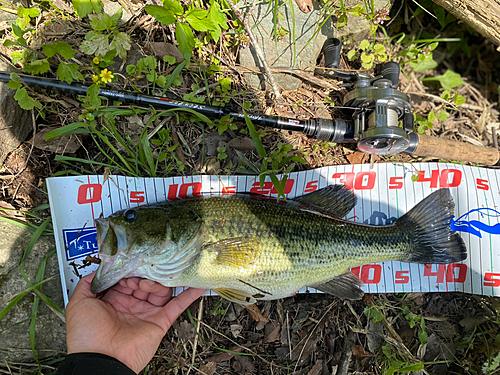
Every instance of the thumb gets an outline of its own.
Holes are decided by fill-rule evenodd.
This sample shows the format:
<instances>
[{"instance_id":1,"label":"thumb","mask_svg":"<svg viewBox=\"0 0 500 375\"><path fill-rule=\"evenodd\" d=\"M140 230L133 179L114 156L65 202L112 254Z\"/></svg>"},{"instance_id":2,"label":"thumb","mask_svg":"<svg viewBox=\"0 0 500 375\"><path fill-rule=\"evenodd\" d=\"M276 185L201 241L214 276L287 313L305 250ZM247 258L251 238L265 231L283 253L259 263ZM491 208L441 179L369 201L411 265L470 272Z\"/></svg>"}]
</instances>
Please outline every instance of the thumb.
<instances>
[{"instance_id":1,"label":"thumb","mask_svg":"<svg viewBox=\"0 0 500 375\"><path fill-rule=\"evenodd\" d=\"M97 295L91 292L91 282L96 272L90 274L83 277L78 283L74 291L69 303L72 304L76 303L84 299L89 298L95 298Z\"/></svg>"}]
</instances>

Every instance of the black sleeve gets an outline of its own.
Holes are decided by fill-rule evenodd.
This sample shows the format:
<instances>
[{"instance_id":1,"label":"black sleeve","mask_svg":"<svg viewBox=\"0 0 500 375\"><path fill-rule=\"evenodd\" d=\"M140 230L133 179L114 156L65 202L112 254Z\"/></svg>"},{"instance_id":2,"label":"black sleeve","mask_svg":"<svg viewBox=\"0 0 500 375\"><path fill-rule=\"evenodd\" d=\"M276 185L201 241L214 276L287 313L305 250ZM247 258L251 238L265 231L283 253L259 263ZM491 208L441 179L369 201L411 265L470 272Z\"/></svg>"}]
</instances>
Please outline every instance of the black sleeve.
<instances>
[{"instance_id":1,"label":"black sleeve","mask_svg":"<svg viewBox=\"0 0 500 375\"><path fill-rule=\"evenodd\" d=\"M118 375L136 375L136 373L126 366L126 365L114 358L106 355L95 353L78 353L74 354L69 354L58 368L57 375L111 375L109 374Z\"/></svg>"}]
</instances>

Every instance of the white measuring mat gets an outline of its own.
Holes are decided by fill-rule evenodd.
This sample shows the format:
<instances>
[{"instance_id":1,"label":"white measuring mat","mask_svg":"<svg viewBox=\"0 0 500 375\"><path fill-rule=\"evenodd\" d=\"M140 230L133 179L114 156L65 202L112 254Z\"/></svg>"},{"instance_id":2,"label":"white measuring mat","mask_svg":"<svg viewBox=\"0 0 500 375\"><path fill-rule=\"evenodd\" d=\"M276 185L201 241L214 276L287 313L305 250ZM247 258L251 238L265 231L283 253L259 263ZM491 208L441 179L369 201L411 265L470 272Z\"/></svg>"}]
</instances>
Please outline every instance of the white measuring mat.
<instances>
[{"instance_id":1,"label":"white measuring mat","mask_svg":"<svg viewBox=\"0 0 500 375\"><path fill-rule=\"evenodd\" d=\"M293 198L332 184L344 184L353 189L357 197L357 205L346 217L352 221L375 225L386 225L392 223L438 188L449 187L455 202L455 220L451 226L461 234L468 250L468 257L464 262L445 265L425 265L393 261L366 265L350 270L364 281L363 291L371 293L455 291L493 296L500 295L500 206L500 170L442 163L424 163L402 164L388 163L375 165L372 170L368 164L324 167L290 174L285 187L286 198ZM67 303L80 277L97 270L97 265L84 262L87 255L97 255L97 245L94 219L126 208L206 194L221 193L249 192L274 197L278 194L268 179L261 190L257 176L199 176L160 178L141 178L93 175L87 176L48 178L47 183L65 303Z\"/></svg>"}]
</instances>

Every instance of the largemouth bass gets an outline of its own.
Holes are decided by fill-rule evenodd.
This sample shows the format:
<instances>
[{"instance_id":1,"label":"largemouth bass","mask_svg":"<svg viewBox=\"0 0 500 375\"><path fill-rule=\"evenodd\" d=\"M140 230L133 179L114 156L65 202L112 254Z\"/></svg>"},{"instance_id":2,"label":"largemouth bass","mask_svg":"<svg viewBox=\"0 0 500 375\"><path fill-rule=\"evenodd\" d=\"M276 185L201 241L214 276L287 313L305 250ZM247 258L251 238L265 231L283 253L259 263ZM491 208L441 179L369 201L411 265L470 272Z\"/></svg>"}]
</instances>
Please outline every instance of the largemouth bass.
<instances>
[{"instance_id":1,"label":"largemouth bass","mask_svg":"<svg viewBox=\"0 0 500 375\"><path fill-rule=\"evenodd\" d=\"M92 283L92 293L99 293L112 286L122 278L144 277L170 287L181 286L211 289L228 300L243 304L251 304L257 301L284 298L307 286L344 298L359 299L363 293L360 287L363 282L348 270L359 265L391 260L424 263L449 263L463 261L468 255L462 238L450 229L450 222L453 217L454 203L448 188L435 191L390 226L373 226L349 222L342 219L356 205L356 196L342 185L332 185L312 193L290 200L278 202L274 199L245 194L199 198L128 209L96 220L98 246L101 262Z\"/></svg>"}]
</instances>

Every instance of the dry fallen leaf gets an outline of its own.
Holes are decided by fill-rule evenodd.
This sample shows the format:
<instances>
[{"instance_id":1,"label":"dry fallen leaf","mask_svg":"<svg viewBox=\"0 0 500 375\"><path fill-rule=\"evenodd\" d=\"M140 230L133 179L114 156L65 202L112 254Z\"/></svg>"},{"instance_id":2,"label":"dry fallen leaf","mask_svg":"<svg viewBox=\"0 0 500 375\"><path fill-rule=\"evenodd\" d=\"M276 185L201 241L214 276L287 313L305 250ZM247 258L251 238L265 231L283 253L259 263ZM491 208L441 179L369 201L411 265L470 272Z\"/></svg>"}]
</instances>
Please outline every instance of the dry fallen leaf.
<instances>
[{"instance_id":1,"label":"dry fallen leaf","mask_svg":"<svg viewBox=\"0 0 500 375\"><path fill-rule=\"evenodd\" d=\"M352 353L356 358L361 359L370 355L368 352L366 352L364 348L358 345L354 345L352 348Z\"/></svg>"},{"instance_id":2,"label":"dry fallen leaf","mask_svg":"<svg viewBox=\"0 0 500 375\"><path fill-rule=\"evenodd\" d=\"M254 321L259 322L269 322L268 318L263 315L260 310L255 303L254 305L245 306L245 308L250 314Z\"/></svg>"},{"instance_id":3,"label":"dry fallen leaf","mask_svg":"<svg viewBox=\"0 0 500 375\"><path fill-rule=\"evenodd\" d=\"M237 138L231 139L228 143L229 146L234 149L239 150L255 150L256 148L254 141L250 138L246 137L239 137Z\"/></svg>"},{"instance_id":4,"label":"dry fallen leaf","mask_svg":"<svg viewBox=\"0 0 500 375\"><path fill-rule=\"evenodd\" d=\"M45 128L36 134L34 140L34 147L43 150L59 154L68 153L74 153L80 148L81 144L76 135L65 136L56 138L48 142L45 139L45 134L54 129L59 127L51 127L49 128Z\"/></svg>"},{"instance_id":5,"label":"dry fallen leaf","mask_svg":"<svg viewBox=\"0 0 500 375\"><path fill-rule=\"evenodd\" d=\"M297 5L301 10L302 12L307 14L308 13L312 10L313 6L312 5L312 0L295 0Z\"/></svg>"},{"instance_id":6,"label":"dry fallen leaf","mask_svg":"<svg viewBox=\"0 0 500 375\"><path fill-rule=\"evenodd\" d=\"M192 339L195 335L195 327L189 322L185 320L181 322L177 324L177 323L178 322L174 323L174 327L177 332L177 337L181 339L186 339L184 340Z\"/></svg>"},{"instance_id":7,"label":"dry fallen leaf","mask_svg":"<svg viewBox=\"0 0 500 375\"><path fill-rule=\"evenodd\" d=\"M217 362L208 362L208 363L202 366L199 370L197 374L198 375L211 375L215 372L217 364L215 363Z\"/></svg>"},{"instance_id":8,"label":"dry fallen leaf","mask_svg":"<svg viewBox=\"0 0 500 375\"><path fill-rule=\"evenodd\" d=\"M369 155L365 153L358 151L357 151L352 154L346 156L346 157L351 164L360 164L364 163L369 160Z\"/></svg>"},{"instance_id":9,"label":"dry fallen leaf","mask_svg":"<svg viewBox=\"0 0 500 375\"><path fill-rule=\"evenodd\" d=\"M274 323L277 325L271 324L266 325L264 333L265 333L265 337L264 341L267 343L278 341L280 338L281 325L278 323Z\"/></svg>"},{"instance_id":10,"label":"dry fallen leaf","mask_svg":"<svg viewBox=\"0 0 500 375\"><path fill-rule=\"evenodd\" d=\"M243 328L243 326L238 324L233 324L231 325L230 326L231 332L234 338L236 338L240 337L240 333L242 332Z\"/></svg>"},{"instance_id":11,"label":"dry fallen leaf","mask_svg":"<svg viewBox=\"0 0 500 375\"><path fill-rule=\"evenodd\" d=\"M315 364L307 374L308 375L320 375L322 372L323 368L323 364L321 359L318 359Z\"/></svg>"},{"instance_id":12,"label":"dry fallen leaf","mask_svg":"<svg viewBox=\"0 0 500 375\"><path fill-rule=\"evenodd\" d=\"M172 56L177 60L175 61L180 62L185 59L176 46L170 43L164 42L153 42L152 41L151 46L156 57L161 58L165 56Z\"/></svg>"}]
</instances>

